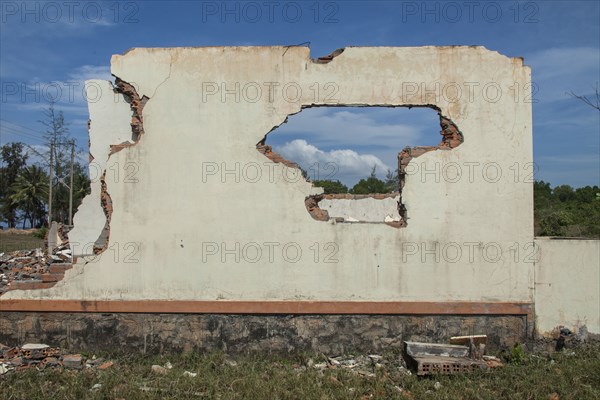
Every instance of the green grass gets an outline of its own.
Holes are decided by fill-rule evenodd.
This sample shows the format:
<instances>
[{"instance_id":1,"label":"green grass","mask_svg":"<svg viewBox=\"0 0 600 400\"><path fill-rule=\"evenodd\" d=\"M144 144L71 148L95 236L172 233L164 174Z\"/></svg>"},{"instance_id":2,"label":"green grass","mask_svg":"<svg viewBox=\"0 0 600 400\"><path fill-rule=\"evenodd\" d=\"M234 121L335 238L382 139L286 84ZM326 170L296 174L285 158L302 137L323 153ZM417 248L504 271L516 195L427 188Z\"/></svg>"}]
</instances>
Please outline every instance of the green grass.
<instances>
[{"instance_id":1,"label":"green grass","mask_svg":"<svg viewBox=\"0 0 600 400\"><path fill-rule=\"evenodd\" d=\"M547 399L550 394L557 393L561 400L600 399L600 344L583 346L547 357L525 356L521 365L507 364L502 368L465 375L420 378L414 375L405 375L400 372L397 362L387 362L383 368L373 370L375 377L360 376L346 369L327 369L323 372L313 368L301 368L309 359L308 355L289 355L285 357L251 355L236 357L237 365L231 367L222 353L150 356L132 355L102 355L116 364L104 371L90 369L79 371L52 369L40 371L33 369L17 372L10 372L0 377L0 398L5 399L280 399L499 399ZM164 365L169 360L174 366L166 375L157 375L151 371L151 364ZM199 373L196 377L183 377L183 371ZM99 383L103 386L99 390L91 391L92 386ZM440 382L442 388L434 389L435 382ZM396 356L390 356L386 359L393 360ZM311 356L317 362L319 356Z\"/></svg>"},{"instance_id":2,"label":"green grass","mask_svg":"<svg viewBox=\"0 0 600 400\"><path fill-rule=\"evenodd\" d=\"M32 234L18 233L20 234L10 233L0 231L0 253L6 252L10 252L18 250L27 250L37 248L44 248L44 240L36 237Z\"/></svg>"}]
</instances>

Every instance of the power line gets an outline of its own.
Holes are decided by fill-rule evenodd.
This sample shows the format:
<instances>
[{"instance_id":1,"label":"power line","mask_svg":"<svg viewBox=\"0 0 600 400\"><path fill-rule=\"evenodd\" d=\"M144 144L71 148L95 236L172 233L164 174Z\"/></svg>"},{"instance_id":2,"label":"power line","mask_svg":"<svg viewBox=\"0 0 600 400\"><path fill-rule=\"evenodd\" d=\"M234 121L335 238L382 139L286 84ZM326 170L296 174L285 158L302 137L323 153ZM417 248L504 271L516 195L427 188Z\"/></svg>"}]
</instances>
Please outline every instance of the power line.
<instances>
[{"instance_id":1,"label":"power line","mask_svg":"<svg viewBox=\"0 0 600 400\"><path fill-rule=\"evenodd\" d=\"M46 143L46 141L42 138L37 137L32 135L28 135L28 134L22 132L14 131L7 127L1 128L1 133L11 134L15 136L18 136L32 140L37 141L41 143Z\"/></svg>"},{"instance_id":2,"label":"power line","mask_svg":"<svg viewBox=\"0 0 600 400\"><path fill-rule=\"evenodd\" d=\"M39 140L46 142L47 140L44 136L50 135L47 133L43 133L11 122L4 119L0 119L4 124L0 126L0 128L6 129L10 131L14 134L21 135L24 137L31 138ZM61 145L71 145L71 141L76 141L76 138L71 138L58 142L57 140L56 144ZM86 150L76 144L76 148L84 151ZM38 134L43 136L37 136Z\"/></svg>"},{"instance_id":3,"label":"power line","mask_svg":"<svg viewBox=\"0 0 600 400\"><path fill-rule=\"evenodd\" d=\"M46 134L21 125L16 124L13 122L8 121L4 119L0 119L0 121L4 122L4 125L8 124L12 129L25 131L25 133L27 133L37 135L46 135Z\"/></svg>"},{"instance_id":4,"label":"power line","mask_svg":"<svg viewBox=\"0 0 600 400\"><path fill-rule=\"evenodd\" d=\"M34 146L40 148L41 146L34 144L22 143L27 153L31 152L41 158L39 163L46 164L49 168L49 173L48 214L48 227L52 222L54 181L57 180L56 185L60 186L61 184L68 188L69 194L68 224L72 226L73 206L73 191L74 177L75 149L84 153L89 151L76 144L76 138L71 136L67 127L68 124L61 119L61 127L57 131L57 126L54 113L46 116L52 119L48 123L41 121L47 129L43 132L0 118L0 138L2 134L12 135L29 141L42 144L49 149L35 149ZM64 173L57 174L58 171L54 170L55 165L66 146L70 149L70 159L69 184L65 184L65 178ZM0 161L0 165L3 169L4 163L3 156ZM61 112L58 116L63 116Z\"/></svg>"},{"instance_id":5,"label":"power line","mask_svg":"<svg viewBox=\"0 0 600 400\"><path fill-rule=\"evenodd\" d=\"M23 137L29 139L35 140L41 143L47 144L46 139L31 135L25 132L21 132L9 127L5 126L0 128L2 132L6 132L5 133ZM72 139L60 141L56 141L55 144L63 146L71 146L72 142L76 142L73 137ZM86 150L75 143L75 147L79 150L85 152Z\"/></svg>"},{"instance_id":6,"label":"power line","mask_svg":"<svg viewBox=\"0 0 600 400\"><path fill-rule=\"evenodd\" d=\"M13 132L22 134L27 135L41 139L43 139L43 137L41 137L29 132L20 130L11 126L1 125L0 124L0 128L13 131Z\"/></svg>"},{"instance_id":7,"label":"power line","mask_svg":"<svg viewBox=\"0 0 600 400\"><path fill-rule=\"evenodd\" d=\"M48 136L48 133L45 133L33 130L33 129L19 125L1 118L0 117L0 121L4 122L4 124L0 124L0 128L12 130L13 134L22 135L25 137L30 138L36 139L42 141L46 144L46 140L44 136ZM61 142L55 142L59 145L71 145L71 140L76 141L77 140L73 137L68 140ZM88 150L76 144L75 145L76 148L81 151L85 152ZM9 124L11 126L5 126ZM42 135L41 137L36 135Z\"/></svg>"}]
</instances>

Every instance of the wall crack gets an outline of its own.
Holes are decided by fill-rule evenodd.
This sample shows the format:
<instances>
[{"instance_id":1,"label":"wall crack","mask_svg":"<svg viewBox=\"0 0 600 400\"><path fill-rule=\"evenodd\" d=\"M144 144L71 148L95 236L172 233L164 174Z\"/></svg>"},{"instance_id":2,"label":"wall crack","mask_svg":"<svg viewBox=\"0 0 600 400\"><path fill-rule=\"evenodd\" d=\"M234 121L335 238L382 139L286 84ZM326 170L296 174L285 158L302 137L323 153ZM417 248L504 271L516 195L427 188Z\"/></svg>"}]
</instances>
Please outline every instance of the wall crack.
<instances>
[{"instance_id":1,"label":"wall crack","mask_svg":"<svg viewBox=\"0 0 600 400\"><path fill-rule=\"evenodd\" d=\"M150 98L145 95L140 97L137 91L133 85L115 76L114 92L121 94L129 105L132 112L131 124L132 141L124 142L120 144L110 145L109 159L114 154L126 148L132 147L138 144L141 138L145 133L143 122L143 111L144 107ZM101 206L106 217L105 225L100 235L94 244L93 248L94 254L100 254L108 248L110 236L110 225L113 209L113 202L107 188L106 177L106 168L100 179L101 188L100 199Z\"/></svg>"}]
</instances>

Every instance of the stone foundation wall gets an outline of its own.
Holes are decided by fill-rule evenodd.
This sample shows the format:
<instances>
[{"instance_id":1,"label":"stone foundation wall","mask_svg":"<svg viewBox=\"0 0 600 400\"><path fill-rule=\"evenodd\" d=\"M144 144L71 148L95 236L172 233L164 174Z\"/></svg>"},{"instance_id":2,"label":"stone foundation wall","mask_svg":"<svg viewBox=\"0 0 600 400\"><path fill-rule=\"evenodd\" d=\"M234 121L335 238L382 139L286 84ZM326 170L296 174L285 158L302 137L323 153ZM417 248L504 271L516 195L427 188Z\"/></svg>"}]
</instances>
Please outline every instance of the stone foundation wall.
<instances>
[{"instance_id":1,"label":"stone foundation wall","mask_svg":"<svg viewBox=\"0 0 600 400\"><path fill-rule=\"evenodd\" d=\"M492 351L510 347L515 343L527 341L528 323L526 316L475 316L353 315L244 315L196 314L95 313L4 312L0 319L0 343L11 346L34 342L58 346L73 351L121 351L147 353L156 353L167 351L222 350L232 354L253 351L265 351L281 353L296 351L316 351L334 355L355 351L364 352L381 352L400 349L404 340L445 343L452 335L487 334L489 338L488 348Z\"/></svg>"}]
</instances>

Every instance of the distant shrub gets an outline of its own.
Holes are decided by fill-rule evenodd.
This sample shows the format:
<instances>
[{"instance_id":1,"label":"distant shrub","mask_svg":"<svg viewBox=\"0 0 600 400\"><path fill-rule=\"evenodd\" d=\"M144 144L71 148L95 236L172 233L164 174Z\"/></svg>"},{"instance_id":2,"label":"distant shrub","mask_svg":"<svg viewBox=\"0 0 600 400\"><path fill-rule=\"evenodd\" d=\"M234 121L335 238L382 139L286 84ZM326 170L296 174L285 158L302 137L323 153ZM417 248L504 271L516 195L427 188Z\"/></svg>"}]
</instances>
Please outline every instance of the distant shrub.
<instances>
[{"instance_id":1,"label":"distant shrub","mask_svg":"<svg viewBox=\"0 0 600 400\"><path fill-rule=\"evenodd\" d=\"M41 239L45 239L48 230L46 227L42 227L34 232L32 235L37 238Z\"/></svg>"}]
</instances>

